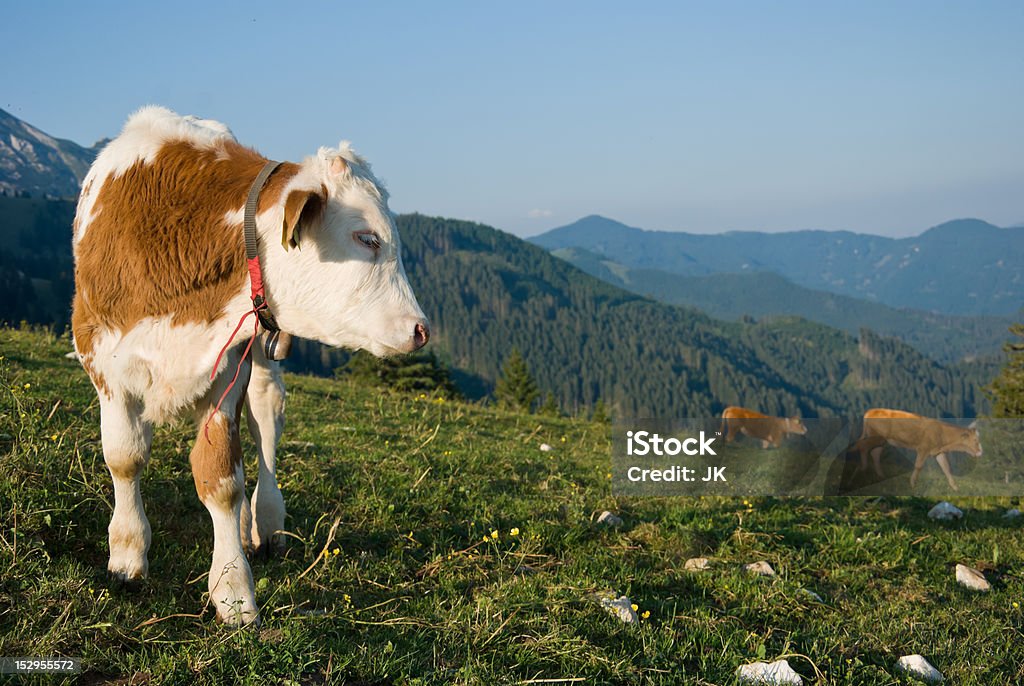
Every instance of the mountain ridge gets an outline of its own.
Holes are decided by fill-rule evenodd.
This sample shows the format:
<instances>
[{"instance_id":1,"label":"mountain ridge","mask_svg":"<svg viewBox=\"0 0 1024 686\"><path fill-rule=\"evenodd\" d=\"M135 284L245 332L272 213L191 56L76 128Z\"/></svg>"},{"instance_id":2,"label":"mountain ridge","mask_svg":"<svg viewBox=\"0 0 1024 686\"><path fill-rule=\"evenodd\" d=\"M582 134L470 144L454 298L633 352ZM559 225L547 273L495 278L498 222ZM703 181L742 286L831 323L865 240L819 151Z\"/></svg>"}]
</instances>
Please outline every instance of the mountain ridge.
<instances>
[{"instance_id":1,"label":"mountain ridge","mask_svg":"<svg viewBox=\"0 0 1024 686\"><path fill-rule=\"evenodd\" d=\"M102 139L90 147L84 147L76 142L51 136L0 108L0 192L11 195L24 194L41 197L72 198L78 195L80 185L96 155L109 139Z\"/></svg>"},{"instance_id":2,"label":"mountain ridge","mask_svg":"<svg viewBox=\"0 0 1024 686\"><path fill-rule=\"evenodd\" d=\"M773 271L803 287L866 299L897 307L961 315L1012 315L1024 304L1024 230L1000 228L977 219L950 220L909 238L891 238L859 233L810 230L776 233L742 231L722 234L698 234L644 230L596 215L592 215L527 240L548 250L581 248L635 269L657 269L686 276L706 276L724 272Z\"/></svg>"},{"instance_id":3,"label":"mountain ridge","mask_svg":"<svg viewBox=\"0 0 1024 686\"><path fill-rule=\"evenodd\" d=\"M860 298L800 286L774 272L721 273L707 276L684 276L654 269L633 269L581 248L555 249L552 254L609 283L668 304L695 307L717 318L732 321L748 317L761 318L794 315L854 334L865 327L884 335L898 338L943 363L994 355L1000 352L1014 318L994 315L947 315L890 306Z\"/></svg>"}]
</instances>

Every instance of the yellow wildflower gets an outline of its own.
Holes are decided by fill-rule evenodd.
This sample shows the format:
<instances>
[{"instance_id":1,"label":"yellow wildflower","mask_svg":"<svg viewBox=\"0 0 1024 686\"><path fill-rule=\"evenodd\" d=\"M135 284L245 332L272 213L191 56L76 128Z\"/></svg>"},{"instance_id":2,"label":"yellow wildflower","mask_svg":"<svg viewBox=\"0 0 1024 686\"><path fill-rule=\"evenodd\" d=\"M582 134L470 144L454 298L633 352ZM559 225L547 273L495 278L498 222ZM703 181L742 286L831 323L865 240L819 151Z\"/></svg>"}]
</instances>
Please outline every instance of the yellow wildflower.
<instances>
[{"instance_id":1,"label":"yellow wildflower","mask_svg":"<svg viewBox=\"0 0 1024 686\"><path fill-rule=\"evenodd\" d=\"M514 537L519 535L520 531L518 527L514 527L510 530L509 534Z\"/></svg>"},{"instance_id":2,"label":"yellow wildflower","mask_svg":"<svg viewBox=\"0 0 1024 686\"><path fill-rule=\"evenodd\" d=\"M499 538L499 534L497 530L492 530L490 534L490 538L495 540Z\"/></svg>"}]
</instances>

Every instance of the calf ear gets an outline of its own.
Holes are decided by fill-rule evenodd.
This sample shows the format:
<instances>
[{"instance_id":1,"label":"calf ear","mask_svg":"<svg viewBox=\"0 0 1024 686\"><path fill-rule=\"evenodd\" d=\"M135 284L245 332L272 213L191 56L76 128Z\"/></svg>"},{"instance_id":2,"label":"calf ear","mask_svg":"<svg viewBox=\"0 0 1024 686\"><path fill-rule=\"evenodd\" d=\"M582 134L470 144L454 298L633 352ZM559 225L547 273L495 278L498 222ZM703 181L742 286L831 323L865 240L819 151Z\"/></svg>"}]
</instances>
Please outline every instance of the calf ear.
<instances>
[{"instance_id":1,"label":"calf ear","mask_svg":"<svg viewBox=\"0 0 1024 686\"><path fill-rule=\"evenodd\" d=\"M317 220L322 215L327 199L327 189L322 186L315 191L307 190L294 190L289 193L285 201L282 240L282 245L287 249L298 246L300 239L300 226L309 222Z\"/></svg>"}]
</instances>

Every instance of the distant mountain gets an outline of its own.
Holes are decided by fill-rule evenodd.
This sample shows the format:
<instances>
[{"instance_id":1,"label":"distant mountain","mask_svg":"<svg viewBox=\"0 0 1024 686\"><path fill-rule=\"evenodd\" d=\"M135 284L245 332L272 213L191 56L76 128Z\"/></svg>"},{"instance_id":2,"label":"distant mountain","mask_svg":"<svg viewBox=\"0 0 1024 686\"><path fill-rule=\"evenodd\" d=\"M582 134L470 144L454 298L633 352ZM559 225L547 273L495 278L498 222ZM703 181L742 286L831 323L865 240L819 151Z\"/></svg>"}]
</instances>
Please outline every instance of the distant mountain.
<instances>
[{"instance_id":1,"label":"distant mountain","mask_svg":"<svg viewBox=\"0 0 1024 686\"><path fill-rule=\"evenodd\" d=\"M80 185L98 151L106 144L107 139L101 140L89 149L71 141L53 137L0 109L0 193L11 195L27 193L35 197L72 198L78 195Z\"/></svg>"},{"instance_id":2,"label":"distant mountain","mask_svg":"<svg viewBox=\"0 0 1024 686\"><path fill-rule=\"evenodd\" d=\"M782 315L795 315L855 334L863 327L902 340L943 363L998 354L1009 335L1008 328L1015 321L1012 317L947 315L909 309L897 309L877 302L802 287L773 272L724 273L707 276L685 276L655 269L633 269L581 248L555 249L552 254L607 282L666 303L696 307L716 317L733 320L748 316L758 318Z\"/></svg>"},{"instance_id":3,"label":"distant mountain","mask_svg":"<svg viewBox=\"0 0 1024 686\"><path fill-rule=\"evenodd\" d=\"M656 269L686 276L707 276L720 273L774 272L804 287L867 299L895 307L965 315L1013 315L1024 303L1024 229L1003 229L976 219L955 220L932 228L917 237L897 239L846 232L798 231L785 233L733 232L711 235L639 230L600 216L590 216L529 240L547 249L581 248L633 269Z\"/></svg>"}]
</instances>

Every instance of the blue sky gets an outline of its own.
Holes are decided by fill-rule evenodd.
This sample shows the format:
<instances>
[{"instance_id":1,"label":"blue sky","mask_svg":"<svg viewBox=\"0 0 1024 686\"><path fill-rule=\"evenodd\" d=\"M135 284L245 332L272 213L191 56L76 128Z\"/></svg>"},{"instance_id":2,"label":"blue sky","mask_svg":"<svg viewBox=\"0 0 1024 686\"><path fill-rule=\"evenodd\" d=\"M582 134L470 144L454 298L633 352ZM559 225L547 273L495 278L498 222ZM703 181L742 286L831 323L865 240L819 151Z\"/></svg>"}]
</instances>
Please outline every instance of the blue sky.
<instances>
[{"instance_id":1,"label":"blue sky","mask_svg":"<svg viewBox=\"0 0 1024 686\"><path fill-rule=\"evenodd\" d=\"M1024 223L1024 2L825 2L607 3L596 2L438 3L241 3L68 3L58 12L55 4L23 1L6 6L0 33L0 57L5 65L0 106L49 133L87 144L118 131L129 111L151 102L226 122L241 141L272 157L295 160L346 137L388 183L394 209L477 220L528 236L594 212L645 228L692 231L826 229L908 236L951 217L976 216L1001 225Z\"/></svg>"}]
</instances>

